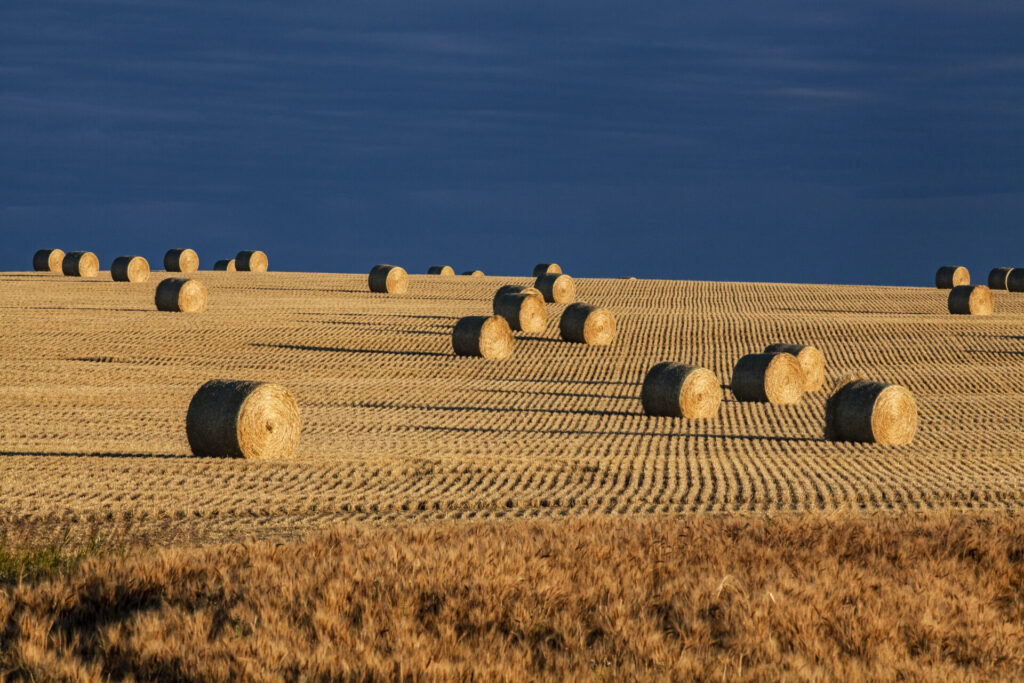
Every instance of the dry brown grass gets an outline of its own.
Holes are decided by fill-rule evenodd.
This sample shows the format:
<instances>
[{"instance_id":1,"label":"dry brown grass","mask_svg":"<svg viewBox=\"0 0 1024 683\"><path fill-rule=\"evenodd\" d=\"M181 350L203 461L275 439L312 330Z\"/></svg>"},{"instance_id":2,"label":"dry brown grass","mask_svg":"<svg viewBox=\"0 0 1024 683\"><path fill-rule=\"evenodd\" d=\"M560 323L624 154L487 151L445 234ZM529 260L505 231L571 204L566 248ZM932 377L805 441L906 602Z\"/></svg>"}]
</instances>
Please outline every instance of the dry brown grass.
<instances>
[{"instance_id":1,"label":"dry brown grass","mask_svg":"<svg viewBox=\"0 0 1024 683\"><path fill-rule=\"evenodd\" d=\"M300 542L229 544L203 549L161 551L129 559L89 560L80 570L52 582L0 588L0 669L24 678L261 679L300 676L380 680L400 677L497 680L768 679L1012 679L1024 674L1024 521L1014 516L942 514L827 517L817 514L755 519L735 516L422 525L394 528L347 525Z\"/></svg>"}]
</instances>

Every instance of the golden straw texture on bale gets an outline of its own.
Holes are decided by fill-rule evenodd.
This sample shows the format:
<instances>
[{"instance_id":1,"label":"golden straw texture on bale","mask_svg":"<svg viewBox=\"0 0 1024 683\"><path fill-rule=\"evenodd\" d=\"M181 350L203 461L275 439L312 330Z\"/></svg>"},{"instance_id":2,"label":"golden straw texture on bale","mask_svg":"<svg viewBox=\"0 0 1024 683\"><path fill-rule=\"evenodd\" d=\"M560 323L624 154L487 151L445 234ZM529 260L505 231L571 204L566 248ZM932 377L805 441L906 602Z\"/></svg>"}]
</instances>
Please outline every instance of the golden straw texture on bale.
<instances>
[{"instance_id":1,"label":"golden straw texture on bale","mask_svg":"<svg viewBox=\"0 0 1024 683\"><path fill-rule=\"evenodd\" d=\"M970 277L968 269L962 266L943 266L938 269L935 278L935 283L937 288L944 289L950 289L956 286L966 285L970 284Z\"/></svg>"},{"instance_id":2,"label":"golden straw texture on bale","mask_svg":"<svg viewBox=\"0 0 1024 683\"><path fill-rule=\"evenodd\" d=\"M479 270L471 270L467 271L463 271L462 275L467 276L482 277L485 275L483 271Z\"/></svg>"},{"instance_id":3,"label":"golden straw texture on bale","mask_svg":"<svg viewBox=\"0 0 1024 683\"><path fill-rule=\"evenodd\" d=\"M235 259L222 259L215 262L214 267L214 271L237 271Z\"/></svg>"},{"instance_id":4,"label":"golden straw texture on bale","mask_svg":"<svg viewBox=\"0 0 1024 683\"><path fill-rule=\"evenodd\" d=\"M203 312L207 309L208 297L207 290L204 284L197 280L181 278L167 278L160 282L156 290L155 301L157 309L161 311L184 312L188 313Z\"/></svg>"},{"instance_id":5,"label":"golden straw texture on bale","mask_svg":"<svg viewBox=\"0 0 1024 683\"><path fill-rule=\"evenodd\" d=\"M428 268L427 274L431 275L450 276L454 276L454 269L448 265L435 265Z\"/></svg>"},{"instance_id":6,"label":"golden straw texture on bale","mask_svg":"<svg viewBox=\"0 0 1024 683\"><path fill-rule=\"evenodd\" d=\"M492 306L496 303L499 298L507 294L513 294L524 293L529 294L539 299L543 305L544 299L540 291L533 287L514 285L505 285L498 288L492 300Z\"/></svg>"},{"instance_id":7,"label":"golden straw texture on bale","mask_svg":"<svg viewBox=\"0 0 1024 683\"><path fill-rule=\"evenodd\" d=\"M143 282L149 279L150 273L150 268L148 262L144 257L138 256L119 256L113 262L111 266L111 276L114 281L125 282Z\"/></svg>"},{"instance_id":8,"label":"golden straw texture on bale","mask_svg":"<svg viewBox=\"0 0 1024 683\"><path fill-rule=\"evenodd\" d=\"M1009 267L998 267L991 270L988 277L988 287L993 290L1003 290L1007 289L1007 278L1014 269Z\"/></svg>"},{"instance_id":9,"label":"golden straw texture on bale","mask_svg":"<svg viewBox=\"0 0 1024 683\"><path fill-rule=\"evenodd\" d=\"M825 378L825 360L823 355L815 346L795 344L778 343L767 346L763 353L788 353L796 357L802 369L804 380L804 392L812 392L820 390L824 384Z\"/></svg>"},{"instance_id":10,"label":"golden straw texture on bale","mask_svg":"<svg viewBox=\"0 0 1024 683\"><path fill-rule=\"evenodd\" d=\"M948 309L951 314L960 314L986 316L992 314L994 306L991 290L983 285L966 285L955 287L951 290L948 299Z\"/></svg>"},{"instance_id":11,"label":"golden straw texture on bale","mask_svg":"<svg viewBox=\"0 0 1024 683\"><path fill-rule=\"evenodd\" d=\"M385 264L377 264L371 270L369 276L369 288L371 292L393 294L405 294L408 289L408 274L402 267Z\"/></svg>"},{"instance_id":12,"label":"golden straw texture on bale","mask_svg":"<svg viewBox=\"0 0 1024 683\"><path fill-rule=\"evenodd\" d=\"M51 272L58 273L62 271L62 266L65 255L65 251L58 249L45 249L35 252L33 259L33 269L38 272Z\"/></svg>"},{"instance_id":13,"label":"golden straw texture on bale","mask_svg":"<svg viewBox=\"0 0 1024 683\"><path fill-rule=\"evenodd\" d=\"M561 274L562 270L558 263L542 263L537 265L536 265L533 271L533 277L536 278L548 274Z\"/></svg>"},{"instance_id":14,"label":"golden straw texture on bale","mask_svg":"<svg viewBox=\"0 0 1024 683\"><path fill-rule=\"evenodd\" d=\"M236 271L259 272L267 272L269 263L267 255L263 251L255 250L242 250L236 255L235 262Z\"/></svg>"},{"instance_id":15,"label":"golden straw texture on bale","mask_svg":"<svg viewBox=\"0 0 1024 683\"><path fill-rule=\"evenodd\" d=\"M788 353L763 353L743 356L735 365L731 382L731 389L736 398L741 401L766 402L777 404L793 404L800 400L803 394L804 378L802 369L796 357Z\"/></svg>"},{"instance_id":16,"label":"golden straw texture on bale","mask_svg":"<svg viewBox=\"0 0 1024 683\"><path fill-rule=\"evenodd\" d=\"M164 258L164 267L167 272L179 272L188 273L197 271L199 266L199 258L197 254L194 250L186 248L175 248L167 251Z\"/></svg>"},{"instance_id":17,"label":"golden straw texture on bale","mask_svg":"<svg viewBox=\"0 0 1024 683\"><path fill-rule=\"evenodd\" d=\"M65 276L95 277L99 271L99 261L95 254L91 252L81 251L74 251L66 254L62 262L62 270Z\"/></svg>"},{"instance_id":18,"label":"golden straw texture on bale","mask_svg":"<svg viewBox=\"0 0 1024 683\"><path fill-rule=\"evenodd\" d=\"M493 314L503 317L508 323L512 330L520 331L528 333L540 333L546 328L547 316L546 306L542 299L527 292L520 292L516 293L507 293L496 297L493 303Z\"/></svg>"},{"instance_id":19,"label":"golden straw texture on bale","mask_svg":"<svg viewBox=\"0 0 1024 683\"><path fill-rule=\"evenodd\" d=\"M826 415L825 438L834 441L849 441L896 445L908 444L914 439L918 425L918 412L915 399L909 390L901 386L861 380L855 380L842 385L826 402Z\"/></svg>"},{"instance_id":20,"label":"golden straw texture on bale","mask_svg":"<svg viewBox=\"0 0 1024 683\"><path fill-rule=\"evenodd\" d=\"M275 384L245 381L212 380L200 387L189 404L186 421L186 433L193 454L202 457L227 457L257 459L287 458L293 455L301 435L301 423L297 403L288 390Z\"/></svg>"},{"instance_id":21,"label":"golden straw texture on bale","mask_svg":"<svg viewBox=\"0 0 1024 683\"><path fill-rule=\"evenodd\" d=\"M572 303L575 299L575 287L573 279L569 275L561 274L548 274L537 277L534 287L539 290L543 295L546 302L567 304Z\"/></svg>"},{"instance_id":22,"label":"golden straw texture on bale","mask_svg":"<svg viewBox=\"0 0 1024 683\"><path fill-rule=\"evenodd\" d=\"M1024 292L1024 268L1013 268L1008 274L1006 280L1006 289L1011 292Z\"/></svg>"},{"instance_id":23,"label":"golden straw texture on bale","mask_svg":"<svg viewBox=\"0 0 1024 683\"><path fill-rule=\"evenodd\" d=\"M495 360L502 360L510 357L513 346L513 337L511 328L503 317L496 315L490 316L471 316L460 319L453 328L452 343L455 354L461 356L477 356Z\"/></svg>"},{"instance_id":24,"label":"golden straw texture on bale","mask_svg":"<svg viewBox=\"0 0 1024 683\"><path fill-rule=\"evenodd\" d=\"M644 379L641 394L641 401L645 414L655 416L684 417L690 419L707 419L715 416L719 409L723 395L721 385L716 375L708 369L666 361L656 365L649 370Z\"/></svg>"},{"instance_id":25,"label":"golden straw texture on bale","mask_svg":"<svg viewBox=\"0 0 1024 683\"><path fill-rule=\"evenodd\" d=\"M608 345L614 340L616 332L616 323L614 317L608 310L580 302L568 306L562 314L559 327L562 338L567 341L598 346Z\"/></svg>"}]
</instances>

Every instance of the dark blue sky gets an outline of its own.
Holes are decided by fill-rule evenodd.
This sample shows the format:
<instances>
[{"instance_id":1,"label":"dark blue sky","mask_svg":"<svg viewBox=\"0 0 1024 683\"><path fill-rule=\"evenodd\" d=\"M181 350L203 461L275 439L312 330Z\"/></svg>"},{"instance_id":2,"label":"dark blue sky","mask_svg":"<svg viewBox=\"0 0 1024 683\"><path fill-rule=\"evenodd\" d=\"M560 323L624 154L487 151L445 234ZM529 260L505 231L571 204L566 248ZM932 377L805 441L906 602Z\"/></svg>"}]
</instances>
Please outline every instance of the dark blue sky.
<instances>
[{"instance_id":1,"label":"dark blue sky","mask_svg":"<svg viewBox=\"0 0 1024 683\"><path fill-rule=\"evenodd\" d=\"M941 263L964 263L978 282L993 265L1024 265L1024 1L951 0L663 2L421 0L317 3L99 0L3 0L0 11L0 270L28 269L35 248L92 249L106 268L119 253L142 253L157 266L166 247L193 246L206 266L245 247L266 249L273 269L366 272L374 262L396 262L416 273L437 262L498 274L524 274L538 261L554 260L579 275L927 285Z\"/></svg>"}]
</instances>

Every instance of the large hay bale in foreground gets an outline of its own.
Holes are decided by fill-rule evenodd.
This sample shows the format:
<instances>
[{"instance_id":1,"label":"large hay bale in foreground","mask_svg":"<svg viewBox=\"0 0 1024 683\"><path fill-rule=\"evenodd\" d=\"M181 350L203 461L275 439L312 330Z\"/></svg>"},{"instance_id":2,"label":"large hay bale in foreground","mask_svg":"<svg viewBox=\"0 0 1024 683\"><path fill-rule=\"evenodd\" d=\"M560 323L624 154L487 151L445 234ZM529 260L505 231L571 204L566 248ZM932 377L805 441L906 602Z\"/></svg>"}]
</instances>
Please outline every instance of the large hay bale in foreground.
<instances>
[{"instance_id":1,"label":"large hay bale in foreground","mask_svg":"<svg viewBox=\"0 0 1024 683\"><path fill-rule=\"evenodd\" d=\"M796 357L802 369L804 380L804 392L813 392L821 389L825 379L825 360L823 354L813 346L796 344L776 343L768 346L764 349L764 353L788 353Z\"/></svg>"},{"instance_id":2,"label":"large hay bale in foreground","mask_svg":"<svg viewBox=\"0 0 1024 683\"><path fill-rule=\"evenodd\" d=\"M371 292L393 294L405 294L408 289L408 274L402 267L386 264L377 264L371 270L369 276L369 288Z\"/></svg>"},{"instance_id":3,"label":"large hay bale in foreground","mask_svg":"<svg viewBox=\"0 0 1024 683\"><path fill-rule=\"evenodd\" d=\"M1006 280L1006 289L1011 292L1024 292L1024 268L1014 268L1008 273Z\"/></svg>"},{"instance_id":4,"label":"large hay bale in foreground","mask_svg":"<svg viewBox=\"0 0 1024 683\"><path fill-rule=\"evenodd\" d=\"M608 310L580 302L572 304L566 308L561 317L559 327L562 338L567 341L598 346L608 345L614 340L616 332L616 325L614 317Z\"/></svg>"},{"instance_id":5,"label":"large hay bale in foreground","mask_svg":"<svg viewBox=\"0 0 1024 683\"><path fill-rule=\"evenodd\" d=\"M543 305L544 299L540 291L533 287L514 285L505 285L498 288L492 300L492 306L496 303L499 298L507 294L527 293L537 298Z\"/></svg>"},{"instance_id":6,"label":"large hay bale in foreground","mask_svg":"<svg viewBox=\"0 0 1024 683\"><path fill-rule=\"evenodd\" d=\"M910 391L901 386L861 380L854 380L841 386L826 402L825 439L835 441L849 441L896 445L908 444L914 439L918 424L918 413L915 400Z\"/></svg>"},{"instance_id":7,"label":"large hay bale in foreground","mask_svg":"<svg viewBox=\"0 0 1024 683\"><path fill-rule=\"evenodd\" d=\"M713 417L718 412L723 396L721 385L716 375L708 369L666 361L656 365L649 370L644 379L641 394L641 400L645 414L656 416L683 417L690 419L705 419Z\"/></svg>"},{"instance_id":8,"label":"large hay bale in foreground","mask_svg":"<svg viewBox=\"0 0 1024 683\"><path fill-rule=\"evenodd\" d=\"M998 267L991 270L988 277L988 287L993 290L1003 290L1007 289L1007 278L1014 269L1009 267Z\"/></svg>"},{"instance_id":9,"label":"large hay bale in foreground","mask_svg":"<svg viewBox=\"0 0 1024 683\"><path fill-rule=\"evenodd\" d=\"M88 277L95 277L99 271L99 262L97 257L94 253L85 251L74 251L66 254L62 262L62 268L63 274L67 276Z\"/></svg>"},{"instance_id":10,"label":"large hay bale in foreground","mask_svg":"<svg viewBox=\"0 0 1024 683\"><path fill-rule=\"evenodd\" d=\"M236 255L235 262L236 271L257 272L267 272L269 263L267 255L263 251L255 250L242 250Z\"/></svg>"},{"instance_id":11,"label":"large hay bale in foreground","mask_svg":"<svg viewBox=\"0 0 1024 683\"><path fill-rule=\"evenodd\" d=\"M427 274L431 275L450 276L454 276L454 269L448 265L435 265L428 268Z\"/></svg>"},{"instance_id":12,"label":"large hay bale in foreground","mask_svg":"<svg viewBox=\"0 0 1024 683\"><path fill-rule=\"evenodd\" d=\"M804 378L803 371L796 357L788 353L763 353L746 355L739 360L734 368L730 387L735 397L740 401L767 402L775 404L794 404L803 396Z\"/></svg>"},{"instance_id":13,"label":"large hay bale in foreground","mask_svg":"<svg viewBox=\"0 0 1024 683\"><path fill-rule=\"evenodd\" d=\"M512 330L520 331L528 333L540 333L546 328L547 316L546 305L540 297L527 292L516 292L496 296L493 302L493 312L506 320Z\"/></svg>"},{"instance_id":14,"label":"large hay bale in foreground","mask_svg":"<svg viewBox=\"0 0 1024 683\"><path fill-rule=\"evenodd\" d=\"M970 277L968 269L962 266L941 266L936 273L935 280L936 287L942 289L950 289L957 286L966 285L970 284Z\"/></svg>"},{"instance_id":15,"label":"large hay bale in foreground","mask_svg":"<svg viewBox=\"0 0 1024 683\"><path fill-rule=\"evenodd\" d=\"M186 420L186 433L193 455L204 457L230 457L255 459L288 458L293 454L301 435L301 422L296 402L288 390L280 386L267 383L244 381L213 380L204 384L194 395L189 405Z\"/></svg>"},{"instance_id":16,"label":"large hay bale in foreground","mask_svg":"<svg viewBox=\"0 0 1024 683\"><path fill-rule=\"evenodd\" d=\"M966 285L953 288L950 292L947 303L949 312L953 314L957 314L987 316L992 314L994 306L991 290L983 285Z\"/></svg>"},{"instance_id":17,"label":"large hay bale in foreground","mask_svg":"<svg viewBox=\"0 0 1024 683\"><path fill-rule=\"evenodd\" d=\"M167 251L164 258L164 267L166 271L187 273L196 272L199 266L199 258L197 254L194 250L187 248L175 248Z\"/></svg>"},{"instance_id":18,"label":"large hay bale in foreground","mask_svg":"<svg viewBox=\"0 0 1024 683\"><path fill-rule=\"evenodd\" d=\"M214 267L214 271L229 271L233 272L237 270L236 262L235 259L222 259L215 262Z\"/></svg>"},{"instance_id":19,"label":"large hay bale in foreground","mask_svg":"<svg viewBox=\"0 0 1024 683\"><path fill-rule=\"evenodd\" d=\"M36 252L33 257L33 270L39 272L52 272L57 273L62 272L62 267L63 261L66 255L64 251L59 249L44 249Z\"/></svg>"},{"instance_id":20,"label":"large hay bale in foreground","mask_svg":"<svg viewBox=\"0 0 1024 683\"><path fill-rule=\"evenodd\" d=\"M548 274L561 274L562 270L558 263L541 263L536 265L533 271L533 277L536 278Z\"/></svg>"},{"instance_id":21,"label":"large hay bale in foreground","mask_svg":"<svg viewBox=\"0 0 1024 683\"><path fill-rule=\"evenodd\" d=\"M574 282L571 276L563 274L548 274L537 277L534 287L542 293L546 302L567 304L572 303L575 299L575 287Z\"/></svg>"},{"instance_id":22,"label":"large hay bale in foreground","mask_svg":"<svg viewBox=\"0 0 1024 683\"><path fill-rule=\"evenodd\" d=\"M463 277L464 276L482 277L486 274L481 270L470 270L462 272Z\"/></svg>"},{"instance_id":23,"label":"large hay bale in foreground","mask_svg":"<svg viewBox=\"0 0 1024 683\"><path fill-rule=\"evenodd\" d=\"M161 311L194 313L195 312L203 312L207 309L208 297L207 289L203 283L197 280L181 278L167 278L160 282L156 290L155 301L157 309Z\"/></svg>"},{"instance_id":24,"label":"large hay bale in foreground","mask_svg":"<svg viewBox=\"0 0 1024 683\"><path fill-rule=\"evenodd\" d=\"M454 353L461 356L476 356L496 360L502 360L510 357L513 346L513 337L511 328L505 318L498 315L488 316L471 316L460 319L453 328L452 341Z\"/></svg>"},{"instance_id":25,"label":"large hay bale in foreground","mask_svg":"<svg viewBox=\"0 0 1024 683\"><path fill-rule=\"evenodd\" d=\"M150 273L150 267L147 260L143 257L139 256L119 256L113 262L110 269L112 280L120 282L143 282L149 279Z\"/></svg>"}]
</instances>

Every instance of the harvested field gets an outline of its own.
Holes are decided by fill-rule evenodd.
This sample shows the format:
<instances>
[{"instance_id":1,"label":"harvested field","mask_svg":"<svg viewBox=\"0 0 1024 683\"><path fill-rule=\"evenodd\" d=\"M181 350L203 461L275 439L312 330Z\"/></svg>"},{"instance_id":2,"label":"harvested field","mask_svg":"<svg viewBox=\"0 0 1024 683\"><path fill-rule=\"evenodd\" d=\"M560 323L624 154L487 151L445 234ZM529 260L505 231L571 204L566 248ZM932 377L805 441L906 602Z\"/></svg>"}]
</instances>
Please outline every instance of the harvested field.
<instances>
[{"instance_id":1,"label":"harvested field","mask_svg":"<svg viewBox=\"0 0 1024 683\"><path fill-rule=\"evenodd\" d=\"M409 293L393 298L367 292L366 275L204 272L192 274L210 289L210 307L204 315L168 315L153 311L153 292L163 274L132 288L109 281L108 272L89 280L30 273L0 273L0 415L0 479L7 522L124 521L170 534L209 539L290 535L336 521L556 517L575 515L864 509L1019 508L1024 502L1024 296L997 290L994 316L949 316L944 291L932 289L574 278L579 299L610 309L617 321L617 340L606 348L560 342L557 326L564 305L551 304L544 334L518 336L512 357L499 363L453 356L450 330L459 317L489 313L493 292L502 284L532 285L533 278L409 276ZM738 403L728 390L715 421L645 417L639 399L644 373L657 362L671 360L707 367L726 385L735 360L775 342L814 344L826 357L827 385L849 373L910 388L921 412L918 436L908 447L826 442L823 438L825 392L808 395L793 407ZM285 462L192 458L184 419L191 396L206 380L222 377L268 381L287 387L298 401L304 431L295 458Z\"/></svg>"}]
</instances>

